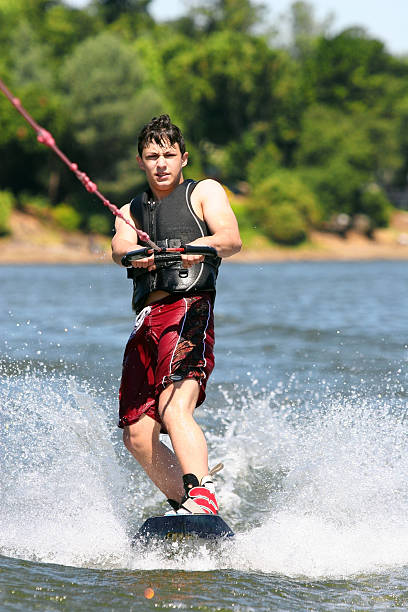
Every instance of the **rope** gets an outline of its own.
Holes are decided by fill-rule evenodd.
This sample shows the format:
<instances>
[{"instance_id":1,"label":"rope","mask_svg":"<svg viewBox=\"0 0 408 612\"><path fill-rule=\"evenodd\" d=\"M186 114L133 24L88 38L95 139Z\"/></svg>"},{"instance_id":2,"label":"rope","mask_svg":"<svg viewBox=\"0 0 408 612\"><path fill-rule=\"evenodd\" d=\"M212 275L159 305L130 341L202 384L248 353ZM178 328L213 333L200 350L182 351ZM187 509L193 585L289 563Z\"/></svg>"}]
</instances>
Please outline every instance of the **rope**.
<instances>
[{"instance_id":1,"label":"rope","mask_svg":"<svg viewBox=\"0 0 408 612\"><path fill-rule=\"evenodd\" d=\"M99 192L97 184L91 181L85 172L80 171L77 164L70 161L66 155L60 150L56 144L52 134L39 125L24 108L19 99L14 96L0 78L0 89L16 109L30 125L37 134L37 140L51 149L76 176L88 192L95 194L102 202L113 214L121 219L137 233L138 237L152 248L156 250L161 250L150 238L147 233L137 228L121 213L119 209Z\"/></svg>"}]
</instances>

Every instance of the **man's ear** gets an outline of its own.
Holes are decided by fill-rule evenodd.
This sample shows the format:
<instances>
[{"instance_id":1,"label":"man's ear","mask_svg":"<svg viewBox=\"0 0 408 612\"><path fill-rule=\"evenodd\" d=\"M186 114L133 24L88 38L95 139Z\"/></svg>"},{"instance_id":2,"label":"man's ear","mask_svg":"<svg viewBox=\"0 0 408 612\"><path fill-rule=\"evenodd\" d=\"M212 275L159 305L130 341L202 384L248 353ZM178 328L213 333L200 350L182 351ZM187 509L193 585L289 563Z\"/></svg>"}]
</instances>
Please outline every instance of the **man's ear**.
<instances>
[{"instance_id":1,"label":"man's ear","mask_svg":"<svg viewBox=\"0 0 408 612\"><path fill-rule=\"evenodd\" d=\"M187 151L182 155L182 167L185 167L187 165L188 161L188 157L189 155Z\"/></svg>"},{"instance_id":2,"label":"man's ear","mask_svg":"<svg viewBox=\"0 0 408 612\"><path fill-rule=\"evenodd\" d=\"M138 154L136 158L140 169L143 171L145 171L145 168L144 163L142 159Z\"/></svg>"}]
</instances>

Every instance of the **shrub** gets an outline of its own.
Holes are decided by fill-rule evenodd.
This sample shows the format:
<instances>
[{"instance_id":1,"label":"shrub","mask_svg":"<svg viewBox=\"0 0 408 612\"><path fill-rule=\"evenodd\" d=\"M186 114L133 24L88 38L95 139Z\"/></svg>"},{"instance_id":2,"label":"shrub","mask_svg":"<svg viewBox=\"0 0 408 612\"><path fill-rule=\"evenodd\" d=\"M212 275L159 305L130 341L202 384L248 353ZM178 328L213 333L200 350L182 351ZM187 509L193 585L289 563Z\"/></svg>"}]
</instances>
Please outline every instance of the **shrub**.
<instances>
[{"instance_id":1,"label":"shrub","mask_svg":"<svg viewBox=\"0 0 408 612\"><path fill-rule=\"evenodd\" d=\"M109 218L102 214L91 214L87 221L88 230L92 233L103 234L109 234L112 228L112 224Z\"/></svg>"},{"instance_id":2,"label":"shrub","mask_svg":"<svg viewBox=\"0 0 408 612\"><path fill-rule=\"evenodd\" d=\"M256 186L251 197L249 208L253 219L263 233L275 242L294 245L303 241L307 236L308 227L319 224L321 217L321 212L316 197L296 174L288 170L279 170L267 179Z\"/></svg>"},{"instance_id":3,"label":"shrub","mask_svg":"<svg viewBox=\"0 0 408 612\"><path fill-rule=\"evenodd\" d=\"M356 202L358 199L362 183L366 182L366 177L362 177L360 172L351 164L339 157L330 160L326 165L299 169L299 173L305 182L313 191L319 199L326 220L339 213L343 213L351 215L354 213Z\"/></svg>"},{"instance_id":4,"label":"shrub","mask_svg":"<svg viewBox=\"0 0 408 612\"><path fill-rule=\"evenodd\" d=\"M386 227L389 223L391 212L391 204L382 190L377 184L372 183L362 193L359 205L359 212L368 216L371 220L375 228L376 227Z\"/></svg>"},{"instance_id":5,"label":"shrub","mask_svg":"<svg viewBox=\"0 0 408 612\"><path fill-rule=\"evenodd\" d=\"M282 156L274 143L269 143L261 148L251 160L248 165L248 180L250 184L254 186L268 179L277 172Z\"/></svg>"},{"instance_id":6,"label":"shrub","mask_svg":"<svg viewBox=\"0 0 408 612\"><path fill-rule=\"evenodd\" d=\"M15 199L12 193L5 191L0 191L0 235L5 235L9 234L11 230L10 225L10 219L11 213L15 204Z\"/></svg>"},{"instance_id":7,"label":"shrub","mask_svg":"<svg viewBox=\"0 0 408 612\"><path fill-rule=\"evenodd\" d=\"M317 225L321 219L321 211L316 196L294 171L281 169L255 187L252 200L258 201L268 206L279 204L284 202L289 203L297 209L308 225Z\"/></svg>"},{"instance_id":8,"label":"shrub","mask_svg":"<svg viewBox=\"0 0 408 612\"><path fill-rule=\"evenodd\" d=\"M52 216L59 226L65 230L70 231L74 231L78 229L80 225L81 221L81 216L72 206L63 203L56 206L52 211Z\"/></svg>"},{"instance_id":9,"label":"shrub","mask_svg":"<svg viewBox=\"0 0 408 612\"><path fill-rule=\"evenodd\" d=\"M49 219L51 216L51 208L50 203L48 199L38 195L34 196L24 193L19 198L21 202L23 209L27 212L41 219Z\"/></svg>"},{"instance_id":10,"label":"shrub","mask_svg":"<svg viewBox=\"0 0 408 612\"><path fill-rule=\"evenodd\" d=\"M297 209L291 203L282 203L271 207L264 211L264 217L262 223L263 232L271 239L275 242L286 245L296 245L304 241L307 237L307 225Z\"/></svg>"}]
</instances>

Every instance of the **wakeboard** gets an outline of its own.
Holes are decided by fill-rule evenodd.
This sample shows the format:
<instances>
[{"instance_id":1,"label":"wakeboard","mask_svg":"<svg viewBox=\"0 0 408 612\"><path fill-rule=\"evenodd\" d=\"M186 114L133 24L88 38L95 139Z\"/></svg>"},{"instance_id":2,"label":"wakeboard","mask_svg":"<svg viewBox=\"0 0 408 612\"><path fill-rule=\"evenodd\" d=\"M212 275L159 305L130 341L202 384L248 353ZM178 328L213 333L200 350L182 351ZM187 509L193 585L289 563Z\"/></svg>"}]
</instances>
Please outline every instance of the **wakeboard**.
<instances>
[{"instance_id":1,"label":"wakeboard","mask_svg":"<svg viewBox=\"0 0 408 612\"><path fill-rule=\"evenodd\" d=\"M218 515L191 515L180 515L158 516L148 518L142 525L136 535L134 541L148 541L152 539L177 541L186 538L195 538L209 540L214 540L234 537L234 533L224 520Z\"/></svg>"}]
</instances>

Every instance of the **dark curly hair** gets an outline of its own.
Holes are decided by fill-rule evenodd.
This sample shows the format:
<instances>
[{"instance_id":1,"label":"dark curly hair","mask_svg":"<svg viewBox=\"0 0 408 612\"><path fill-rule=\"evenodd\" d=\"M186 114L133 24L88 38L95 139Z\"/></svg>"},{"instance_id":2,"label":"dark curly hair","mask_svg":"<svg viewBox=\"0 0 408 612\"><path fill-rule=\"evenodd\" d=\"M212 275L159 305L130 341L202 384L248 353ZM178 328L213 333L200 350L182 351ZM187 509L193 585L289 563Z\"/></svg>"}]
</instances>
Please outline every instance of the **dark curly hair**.
<instances>
[{"instance_id":1,"label":"dark curly hair","mask_svg":"<svg viewBox=\"0 0 408 612\"><path fill-rule=\"evenodd\" d=\"M171 122L170 116L166 114L163 114L158 117L151 118L153 119L143 127L138 137L138 151L141 158L143 150L149 143L154 142L160 145L170 142L171 145L178 143L182 156L185 152L185 141L179 128Z\"/></svg>"}]
</instances>

